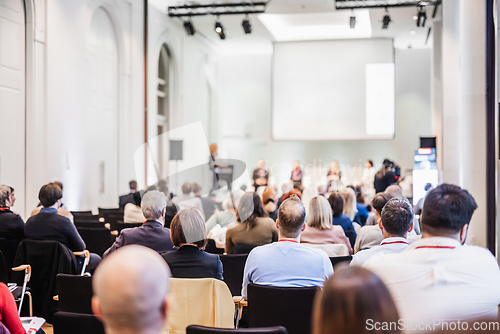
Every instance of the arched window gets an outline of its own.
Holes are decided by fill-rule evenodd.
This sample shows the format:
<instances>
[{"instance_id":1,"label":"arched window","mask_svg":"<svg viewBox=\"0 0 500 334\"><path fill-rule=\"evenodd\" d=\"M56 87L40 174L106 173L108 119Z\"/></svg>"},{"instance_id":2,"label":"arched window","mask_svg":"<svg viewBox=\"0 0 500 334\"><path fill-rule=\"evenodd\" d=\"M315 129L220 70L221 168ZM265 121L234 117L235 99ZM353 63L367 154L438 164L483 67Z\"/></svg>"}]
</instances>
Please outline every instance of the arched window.
<instances>
[{"instance_id":1,"label":"arched window","mask_svg":"<svg viewBox=\"0 0 500 334\"><path fill-rule=\"evenodd\" d=\"M169 131L170 101L171 55L167 46L163 45L160 51L158 67L157 105L157 132L158 136ZM169 160L168 153L169 148L168 145L168 140L167 136L162 136L161 139L158 143L158 153L159 171L161 176L164 177L168 174L168 164Z\"/></svg>"}]
</instances>

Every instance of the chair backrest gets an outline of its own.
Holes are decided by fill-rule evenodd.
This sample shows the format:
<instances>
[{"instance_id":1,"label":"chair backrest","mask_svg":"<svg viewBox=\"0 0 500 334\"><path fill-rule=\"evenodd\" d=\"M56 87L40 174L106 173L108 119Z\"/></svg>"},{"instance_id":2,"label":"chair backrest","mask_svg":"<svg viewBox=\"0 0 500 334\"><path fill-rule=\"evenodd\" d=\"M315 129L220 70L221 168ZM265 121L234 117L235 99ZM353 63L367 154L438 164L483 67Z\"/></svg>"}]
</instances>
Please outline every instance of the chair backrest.
<instances>
[{"instance_id":1,"label":"chair backrest","mask_svg":"<svg viewBox=\"0 0 500 334\"><path fill-rule=\"evenodd\" d=\"M306 243L302 243L300 244L310 248L320 249L324 251L329 257L345 256L349 255L349 251L346 245L344 244L316 244Z\"/></svg>"},{"instance_id":2,"label":"chair backrest","mask_svg":"<svg viewBox=\"0 0 500 334\"><path fill-rule=\"evenodd\" d=\"M233 296L237 296L241 295L241 292L243 280L243 274L246 261L248 254L233 254L231 255L220 255L220 258L223 265L223 271L224 281L228 286Z\"/></svg>"},{"instance_id":3,"label":"chair backrest","mask_svg":"<svg viewBox=\"0 0 500 334\"><path fill-rule=\"evenodd\" d=\"M117 229L120 233L123 229L130 228L138 227L144 224L142 223L125 223L121 221L118 221L116 225L117 227Z\"/></svg>"},{"instance_id":4,"label":"chair backrest","mask_svg":"<svg viewBox=\"0 0 500 334\"><path fill-rule=\"evenodd\" d=\"M95 228L81 227L77 227L78 232L84 241L89 251L97 254L102 257L104 252L113 244L113 239L110 230L104 227Z\"/></svg>"},{"instance_id":5,"label":"chair backrest","mask_svg":"<svg viewBox=\"0 0 500 334\"><path fill-rule=\"evenodd\" d=\"M2 252L0 250L0 282L7 284L9 280L9 269L7 266Z\"/></svg>"},{"instance_id":6,"label":"chair backrest","mask_svg":"<svg viewBox=\"0 0 500 334\"><path fill-rule=\"evenodd\" d=\"M56 282L56 277L58 273L77 274L77 264L74 254L66 247L60 243L55 241L37 240L23 240L19 245L14 263L15 267L22 264L31 264L32 274L29 285L33 298L33 315L45 318L51 324L53 314L56 310L57 304L53 299L53 295L57 295ZM14 272L13 277L18 285L21 285L24 277L24 272Z\"/></svg>"},{"instance_id":7,"label":"chair backrest","mask_svg":"<svg viewBox=\"0 0 500 334\"><path fill-rule=\"evenodd\" d=\"M206 248L205 246L205 251L212 254L222 254L224 253L224 249L222 248L218 248L216 245L216 244L215 240L211 239L208 239L208 242Z\"/></svg>"},{"instance_id":8,"label":"chair backrest","mask_svg":"<svg viewBox=\"0 0 500 334\"><path fill-rule=\"evenodd\" d=\"M188 334L215 334L219 333L224 334L288 334L286 328L282 326L271 327L259 328L251 328L229 329L217 328L200 326L196 325L192 325L187 327L186 332Z\"/></svg>"},{"instance_id":9,"label":"chair backrest","mask_svg":"<svg viewBox=\"0 0 500 334\"><path fill-rule=\"evenodd\" d=\"M98 208L99 214L100 217L106 218L106 215L109 214L118 214L122 213L123 215L123 210L119 208Z\"/></svg>"},{"instance_id":10,"label":"chair backrest","mask_svg":"<svg viewBox=\"0 0 500 334\"><path fill-rule=\"evenodd\" d=\"M239 243L237 244L235 244L232 249L231 254L246 254L250 253L251 250L257 246L253 245Z\"/></svg>"},{"instance_id":11,"label":"chair backrest","mask_svg":"<svg viewBox=\"0 0 500 334\"><path fill-rule=\"evenodd\" d=\"M104 327L101 321L94 316L94 315L65 312L58 312L54 314L53 325L53 330L54 334L87 334L91 333L94 334L105 334Z\"/></svg>"},{"instance_id":12,"label":"chair backrest","mask_svg":"<svg viewBox=\"0 0 500 334\"><path fill-rule=\"evenodd\" d=\"M13 267L14 260L20 240L13 239L9 240L8 240L4 238L0 238L0 251L3 253L5 265L7 269L7 274L8 280L11 276L12 272L11 268Z\"/></svg>"},{"instance_id":13,"label":"chair backrest","mask_svg":"<svg viewBox=\"0 0 500 334\"><path fill-rule=\"evenodd\" d=\"M77 228L81 227L94 228L103 228L105 227L105 223L104 222L94 221L75 221L74 223Z\"/></svg>"},{"instance_id":14,"label":"chair backrest","mask_svg":"<svg viewBox=\"0 0 500 334\"><path fill-rule=\"evenodd\" d=\"M92 211L88 210L89 211L71 211L71 213L74 217L75 218L81 216L91 216L93 215Z\"/></svg>"},{"instance_id":15,"label":"chair backrest","mask_svg":"<svg viewBox=\"0 0 500 334\"><path fill-rule=\"evenodd\" d=\"M346 232L345 230L345 234L349 240L352 248L354 249L355 242L356 240L356 236L355 232L351 230L347 230Z\"/></svg>"},{"instance_id":16,"label":"chair backrest","mask_svg":"<svg viewBox=\"0 0 500 334\"><path fill-rule=\"evenodd\" d=\"M170 278L169 305L169 310L166 323L167 333L169 330L173 333L184 333L188 325L196 325L225 328L234 328L234 311L235 309L231 294L226 284L219 280L211 278L195 279Z\"/></svg>"},{"instance_id":17,"label":"chair backrest","mask_svg":"<svg viewBox=\"0 0 500 334\"><path fill-rule=\"evenodd\" d=\"M92 277L87 276L83 276L63 274L57 274L57 285L59 300L59 309L60 311L84 314L93 314L91 307L91 300L93 295L92 284Z\"/></svg>"},{"instance_id":18,"label":"chair backrest","mask_svg":"<svg viewBox=\"0 0 500 334\"><path fill-rule=\"evenodd\" d=\"M74 222L84 221L85 222L99 222L102 217L101 217L98 215L87 215L83 216L75 216L74 218Z\"/></svg>"},{"instance_id":19,"label":"chair backrest","mask_svg":"<svg viewBox=\"0 0 500 334\"><path fill-rule=\"evenodd\" d=\"M311 320L313 304L316 292L320 289L317 287L278 287L258 285L252 283L248 285L248 305L249 327L259 327L284 326L290 334L307 334L311 333Z\"/></svg>"},{"instance_id":20,"label":"chair backrest","mask_svg":"<svg viewBox=\"0 0 500 334\"><path fill-rule=\"evenodd\" d=\"M335 257L330 257L330 261L331 261L333 267L335 268L336 265L340 263L344 263L348 265L352 260L352 256L339 256Z\"/></svg>"}]
</instances>

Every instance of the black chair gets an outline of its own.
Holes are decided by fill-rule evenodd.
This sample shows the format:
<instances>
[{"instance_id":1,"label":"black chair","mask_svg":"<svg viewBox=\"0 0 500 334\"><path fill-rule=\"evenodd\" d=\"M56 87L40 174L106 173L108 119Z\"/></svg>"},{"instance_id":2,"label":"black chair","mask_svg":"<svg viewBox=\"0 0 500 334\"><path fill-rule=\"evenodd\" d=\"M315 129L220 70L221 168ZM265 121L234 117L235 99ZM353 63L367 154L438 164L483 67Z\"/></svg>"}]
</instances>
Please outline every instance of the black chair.
<instances>
[{"instance_id":1,"label":"black chair","mask_svg":"<svg viewBox=\"0 0 500 334\"><path fill-rule=\"evenodd\" d=\"M231 254L246 254L250 253L251 250L257 246L253 245L239 243L237 244L235 244L232 249Z\"/></svg>"},{"instance_id":2,"label":"black chair","mask_svg":"<svg viewBox=\"0 0 500 334\"><path fill-rule=\"evenodd\" d=\"M75 215L74 220L75 224L77 222L83 221L84 222L100 222L101 217L98 215L88 215L86 216L76 216Z\"/></svg>"},{"instance_id":3,"label":"black chair","mask_svg":"<svg viewBox=\"0 0 500 334\"><path fill-rule=\"evenodd\" d=\"M94 221L75 221L74 223L77 228L105 228L105 224L104 222Z\"/></svg>"},{"instance_id":4,"label":"black chair","mask_svg":"<svg viewBox=\"0 0 500 334\"><path fill-rule=\"evenodd\" d=\"M144 224L142 223L125 223L121 221L118 221L117 224L117 231L121 232L123 229L130 228L138 227Z\"/></svg>"},{"instance_id":5,"label":"black chair","mask_svg":"<svg viewBox=\"0 0 500 334\"><path fill-rule=\"evenodd\" d=\"M104 253L113 243L113 238L110 230L104 227L93 228L83 227L77 226L77 230L84 241L86 245L87 250L93 253L95 253L102 257Z\"/></svg>"},{"instance_id":6,"label":"black chair","mask_svg":"<svg viewBox=\"0 0 500 334\"><path fill-rule=\"evenodd\" d=\"M335 268L336 265L342 262L346 262L347 266L352 260L352 256L342 256L338 257L331 257L329 258L331 262L333 267Z\"/></svg>"},{"instance_id":7,"label":"black chair","mask_svg":"<svg viewBox=\"0 0 500 334\"><path fill-rule=\"evenodd\" d=\"M93 215L92 211L88 210L89 211L71 211L71 213L74 217L75 218L81 216L91 216Z\"/></svg>"},{"instance_id":8,"label":"black chair","mask_svg":"<svg viewBox=\"0 0 500 334\"><path fill-rule=\"evenodd\" d=\"M218 333L225 334L223 333L230 334L288 334L287 329L281 326L261 328L232 329L228 329L207 327L195 325L191 325L186 328L186 334L216 334Z\"/></svg>"},{"instance_id":9,"label":"black chair","mask_svg":"<svg viewBox=\"0 0 500 334\"><path fill-rule=\"evenodd\" d=\"M365 225L367 220L367 216L362 215L358 216L360 217L360 222L362 227L363 226Z\"/></svg>"},{"instance_id":10,"label":"black chair","mask_svg":"<svg viewBox=\"0 0 500 334\"><path fill-rule=\"evenodd\" d=\"M4 238L0 238L0 250L3 254L7 270L8 279L10 279L12 273L11 269L13 266L14 260L20 240L8 240Z\"/></svg>"},{"instance_id":11,"label":"black chair","mask_svg":"<svg viewBox=\"0 0 500 334\"><path fill-rule=\"evenodd\" d=\"M83 314L93 314L91 307L91 300L93 295L92 284L92 277L88 276L83 276L63 274L57 274L57 283L59 306L59 310L65 312L69 312Z\"/></svg>"},{"instance_id":12,"label":"black chair","mask_svg":"<svg viewBox=\"0 0 500 334\"><path fill-rule=\"evenodd\" d=\"M356 237L355 231L351 230L347 230L346 232L345 230L345 234L348 238L350 242L352 248L354 249L354 248Z\"/></svg>"},{"instance_id":13,"label":"black chair","mask_svg":"<svg viewBox=\"0 0 500 334\"><path fill-rule=\"evenodd\" d=\"M317 287L278 287L259 285L249 283L247 292L248 304L249 328L258 327L284 326L290 334L311 334L311 321L313 304L316 292L320 289Z\"/></svg>"},{"instance_id":14,"label":"black chair","mask_svg":"<svg viewBox=\"0 0 500 334\"><path fill-rule=\"evenodd\" d=\"M104 328L102 322L93 315L86 314L82 314L67 312L58 312L54 314L53 321L53 330L54 334L105 334Z\"/></svg>"},{"instance_id":15,"label":"black chair","mask_svg":"<svg viewBox=\"0 0 500 334\"><path fill-rule=\"evenodd\" d=\"M111 214L123 214L123 210L119 208L98 208L100 218L101 217L106 218L106 215Z\"/></svg>"},{"instance_id":16,"label":"black chair","mask_svg":"<svg viewBox=\"0 0 500 334\"><path fill-rule=\"evenodd\" d=\"M24 297L27 296L29 300L29 304L28 308L29 316L33 316L32 303L32 298L30 289L27 286L31 276L31 266L27 265L23 265L15 268L7 267L6 262L4 258L3 254L0 250L0 281L9 286L10 278L10 274L13 270L17 272L24 271L24 278L22 286L17 286L13 289L10 289L13 296L15 300L18 305L18 314L21 314L21 310L23 309L23 305Z\"/></svg>"},{"instance_id":17,"label":"black chair","mask_svg":"<svg viewBox=\"0 0 500 334\"><path fill-rule=\"evenodd\" d=\"M223 271L224 281L229 288L233 296L240 296L242 287L243 279L243 274L246 261L248 254L235 254L231 255L220 255L220 258L223 265Z\"/></svg>"},{"instance_id":18,"label":"black chair","mask_svg":"<svg viewBox=\"0 0 500 334\"><path fill-rule=\"evenodd\" d=\"M224 249L222 248L218 248L216 245L216 244L215 240L211 239L208 239L207 246L206 245L205 250L207 253L216 254L222 254L224 253Z\"/></svg>"}]
</instances>

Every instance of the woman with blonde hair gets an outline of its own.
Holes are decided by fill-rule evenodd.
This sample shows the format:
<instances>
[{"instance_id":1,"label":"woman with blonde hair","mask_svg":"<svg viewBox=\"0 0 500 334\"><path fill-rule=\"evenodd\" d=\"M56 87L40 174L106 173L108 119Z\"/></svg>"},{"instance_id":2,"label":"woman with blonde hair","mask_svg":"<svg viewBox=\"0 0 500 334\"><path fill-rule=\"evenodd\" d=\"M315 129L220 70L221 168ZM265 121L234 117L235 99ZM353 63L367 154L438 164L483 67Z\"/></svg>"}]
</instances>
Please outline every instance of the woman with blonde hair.
<instances>
[{"instance_id":1,"label":"woman with blonde hair","mask_svg":"<svg viewBox=\"0 0 500 334\"><path fill-rule=\"evenodd\" d=\"M346 236L342 227L338 225L333 225L332 222L333 213L329 201L323 196L317 196L312 198L309 205L309 210L307 222L305 230L302 232L300 241L304 243L323 244L346 244L350 254L352 254L352 248L348 238Z\"/></svg>"},{"instance_id":2,"label":"woman with blonde hair","mask_svg":"<svg viewBox=\"0 0 500 334\"><path fill-rule=\"evenodd\" d=\"M355 192L352 188L348 187L340 191L340 193L344 199L345 203L344 205L343 214L347 215L351 220L352 221L357 223L361 225L360 219L358 214L358 210L356 204L356 194Z\"/></svg>"},{"instance_id":3,"label":"woman with blonde hair","mask_svg":"<svg viewBox=\"0 0 500 334\"><path fill-rule=\"evenodd\" d=\"M353 266L338 270L325 282L324 287L316 296L313 312L313 334L360 334L371 333L398 334L402 332L399 323L399 315L394 301L389 291L383 282L377 275L366 269L358 266ZM380 326L375 328L375 323L382 324L387 324L387 328Z\"/></svg>"}]
</instances>

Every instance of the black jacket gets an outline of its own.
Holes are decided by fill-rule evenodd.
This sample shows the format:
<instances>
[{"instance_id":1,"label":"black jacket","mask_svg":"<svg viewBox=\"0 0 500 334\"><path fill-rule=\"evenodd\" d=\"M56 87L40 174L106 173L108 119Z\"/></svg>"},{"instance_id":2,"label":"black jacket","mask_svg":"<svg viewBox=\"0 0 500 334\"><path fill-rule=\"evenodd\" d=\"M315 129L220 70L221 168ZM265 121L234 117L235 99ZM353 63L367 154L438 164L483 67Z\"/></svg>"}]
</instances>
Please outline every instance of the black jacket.
<instances>
[{"instance_id":1,"label":"black jacket","mask_svg":"<svg viewBox=\"0 0 500 334\"><path fill-rule=\"evenodd\" d=\"M223 280L223 269L221 261L218 254L211 254L198 249L197 247L189 245L185 245L174 251L162 254L162 256L169 266L173 277L176 278L213 278Z\"/></svg>"},{"instance_id":2,"label":"black jacket","mask_svg":"<svg viewBox=\"0 0 500 334\"><path fill-rule=\"evenodd\" d=\"M114 243L102 256L105 257L115 250L121 247L134 244L136 245L140 245L151 248L159 253L167 252L173 250L173 245L170 236L170 229L164 227L159 221L149 220L139 227L122 229L119 236Z\"/></svg>"},{"instance_id":3,"label":"black jacket","mask_svg":"<svg viewBox=\"0 0 500 334\"><path fill-rule=\"evenodd\" d=\"M58 214L56 209L42 208L40 212L27 220L25 227L25 238L31 240L42 240L57 241L61 243L72 251L82 251L86 249L86 245L74 225L69 219Z\"/></svg>"},{"instance_id":4,"label":"black jacket","mask_svg":"<svg viewBox=\"0 0 500 334\"><path fill-rule=\"evenodd\" d=\"M123 195L119 197L119 208L123 211L126 204L130 203L135 204L133 196L133 193L128 193L130 194Z\"/></svg>"},{"instance_id":5,"label":"black jacket","mask_svg":"<svg viewBox=\"0 0 500 334\"><path fill-rule=\"evenodd\" d=\"M4 238L7 240L15 240L20 241L24 239L24 234L25 224L22 218L18 215L14 213L10 210L6 208L0 208L0 238Z\"/></svg>"}]
</instances>

